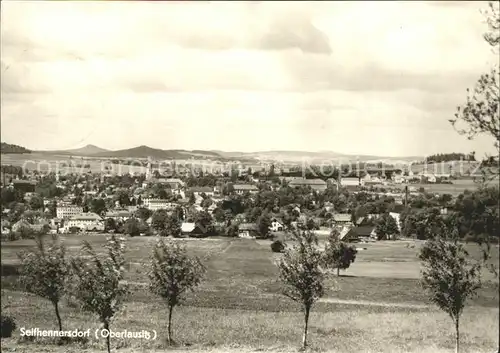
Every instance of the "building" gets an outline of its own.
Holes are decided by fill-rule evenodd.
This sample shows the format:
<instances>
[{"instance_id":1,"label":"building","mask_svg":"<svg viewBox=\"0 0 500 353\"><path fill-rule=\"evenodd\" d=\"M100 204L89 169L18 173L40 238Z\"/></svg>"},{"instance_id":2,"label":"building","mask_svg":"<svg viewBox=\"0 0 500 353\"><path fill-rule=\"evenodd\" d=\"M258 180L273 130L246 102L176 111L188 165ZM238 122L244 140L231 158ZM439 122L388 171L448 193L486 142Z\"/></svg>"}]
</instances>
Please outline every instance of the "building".
<instances>
[{"instance_id":1,"label":"building","mask_svg":"<svg viewBox=\"0 0 500 353\"><path fill-rule=\"evenodd\" d=\"M256 238L259 234L257 225L254 223L241 223L238 228L238 236L241 238L245 238L252 239Z\"/></svg>"},{"instance_id":2,"label":"building","mask_svg":"<svg viewBox=\"0 0 500 353\"><path fill-rule=\"evenodd\" d=\"M299 187L311 187L312 190L322 192L326 190L327 188L327 184L324 180L318 179L295 178L289 182L289 186L294 188Z\"/></svg>"},{"instance_id":3,"label":"building","mask_svg":"<svg viewBox=\"0 0 500 353\"><path fill-rule=\"evenodd\" d=\"M249 194L254 194L258 192L259 190L257 187L257 186L249 184L236 184L232 187L234 188L234 192L241 195L247 192L251 193Z\"/></svg>"},{"instance_id":4,"label":"building","mask_svg":"<svg viewBox=\"0 0 500 353\"><path fill-rule=\"evenodd\" d=\"M123 222L131 218L131 213L127 210L121 209L117 209L119 210L110 211L105 214L105 217L106 219L111 218L115 220L115 221L119 221Z\"/></svg>"},{"instance_id":5,"label":"building","mask_svg":"<svg viewBox=\"0 0 500 353\"><path fill-rule=\"evenodd\" d=\"M72 228L78 228L85 231L104 231L104 223L102 218L98 215L89 211L88 213L83 213L76 215L72 217L67 221L65 225L65 229L68 230Z\"/></svg>"},{"instance_id":6,"label":"building","mask_svg":"<svg viewBox=\"0 0 500 353\"><path fill-rule=\"evenodd\" d=\"M345 178L341 178L340 183L341 186L363 186L365 181L366 180L361 179L357 177L347 177Z\"/></svg>"},{"instance_id":7,"label":"building","mask_svg":"<svg viewBox=\"0 0 500 353\"><path fill-rule=\"evenodd\" d=\"M26 192L35 192L35 188L37 183L35 181L25 180L15 179L13 180L12 181L12 185L15 190L18 190Z\"/></svg>"},{"instance_id":8,"label":"building","mask_svg":"<svg viewBox=\"0 0 500 353\"><path fill-rule=\"evenodd\" d=\"M156 181L159 183L165 185L169 185L172 190L175 191L181 190L185 185L183 181L179 179L175 178L161 178Z\"/></svg>"},{"instance_id":9,"label":"building","mask_svg":"<svg viewBox=\"0 0 500 353\"><path fill-rule=\"evenodd\" d=\"M165 199L149 198L146 198L142 199L142 203L143 202L142 206L152 211L155 211L161 209L171 209L175 207L175 203L169 201Z\"/></svg>"},{"instance_id":10,"label":"building","mask_svg":"<svg viewBox=\"0 0 500 353\"><path fill-rule=\"evenodd\" d=\"M57 205L56 210L56 217L60 219L68 219L76 215L83 213L83 208L79 206L75 205L67 204L63 204L61 205Z\"/></svg>"},{"instance_id":11,"label":"building","mask_svg":"<svg viewBox=\"0 0 500 353\"><path fill-rule=\"evenodd\" d=\"M206 195L210 197L212 197L215 195L215 191L214 188L208 187L191 187L190 190L196 196L194 197L199 197L200 195L204 193Z\"/></svg>"},{"instance_id":12,"label":"building","mask_svg":"<svg viewBox=\"0 0 500 353\"><path fill-rule=\"evenodd\" d=\"M351 214L343 214L339 213L337 214L333 214L332 220L335 226L343 225L352 225L352 218Z\"/></svg>"},{"instance_id":13,"label":"building","mask_svg":"<svg viewBox=\"0 0 500 353\"><path fill-rule=\"evenodd\" d=\"M273 219L271 223L270 231L275 232L283 231L284 230L284 226L281 222L276 219Z\"/></svg>"},{"instance_id":14,"label":"building","mask_svg":"<svg viewBox=\"0 0 500 353\"><path fill-rule=\"evenodd\" d=\"M371 239L376 238L375 226L358 226L350 229L345 235L342 239L343 241L350 242L355 242L363 240Z\"/></svg>"}]
</instances>

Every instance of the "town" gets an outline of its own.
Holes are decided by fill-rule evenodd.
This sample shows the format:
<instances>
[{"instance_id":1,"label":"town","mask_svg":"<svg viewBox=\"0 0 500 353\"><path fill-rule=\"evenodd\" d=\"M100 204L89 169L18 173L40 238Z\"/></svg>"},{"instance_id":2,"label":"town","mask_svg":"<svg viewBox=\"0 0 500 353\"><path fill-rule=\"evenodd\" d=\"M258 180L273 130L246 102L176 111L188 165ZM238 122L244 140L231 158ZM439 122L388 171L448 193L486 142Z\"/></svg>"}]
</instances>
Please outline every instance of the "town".
<instances>
[{"instance_id":1,"label":"town","mask_svg":"<svg viewBox=\"0 0 500 353\"><path fill-rule=\"evenodd\" d=\"M148 162L143 173L112 174L108 168L99 173L92 172L82 173L28 171L14 166L2 165L2 238L13 240L43 233L78 233L84 235L99 233L122 233L132 236L142 236L163 234L180 237L233 236L252 238L267 238L282 234L287 230L308 229L328 234L334 229L339 230L344 241L364 241L413 237L417 231L411 221L416 211L424 217L423 211L436 212L446 218L461 212L460 201L479 191L474 191L483 176L480 171L464 175L449 168L450 173L428 173L433 167L423 168L420 173L387 166L365 164L361 170L321 169L317 166L276 168L274 164L267 164L259 169L241 164L226 171L219 169L215 171L195 166L163 170L153 170L153 162ZM426 186L468 182L471 189L463 193L458 192L440 193L426 190ZM394 225L387 234L387 223ZM490 234L499 234L495 229L489 229ZM497 224L493 218L488 224Z\"/></svg>"}]
</instances>

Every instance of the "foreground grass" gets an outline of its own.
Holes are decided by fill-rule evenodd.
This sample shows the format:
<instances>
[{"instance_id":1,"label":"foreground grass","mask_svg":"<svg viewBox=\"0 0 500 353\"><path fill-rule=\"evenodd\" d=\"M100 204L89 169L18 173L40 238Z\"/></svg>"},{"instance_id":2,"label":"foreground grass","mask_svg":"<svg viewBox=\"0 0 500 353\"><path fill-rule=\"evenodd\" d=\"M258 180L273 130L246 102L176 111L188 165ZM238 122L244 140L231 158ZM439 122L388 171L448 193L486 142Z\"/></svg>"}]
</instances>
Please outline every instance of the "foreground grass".
<instances>
[{"instance_id":1,"label":"foreground grass","mask_svg":"<svg viewBox=\"0 0 500 353\"><path fill-rule=\"evenodd\" d=\"M410 309L330 305L312 313L310 327L311 351L359 352L451 352L454 344L453 327L451 320L437 309ZM219 346L217 351L232 348L236 351L251 349L275 351L296 351L300 343L303 322L301 313L293 311L276 312L206 308L183 306L174 311L174 337L179 346L200 350L209 350ZM128 302L110 326L115 330L158 330L158 339L153 341L126 339L116 339L112 341L113 347L147 351L166 349L165 332L167 325L167 308L160 302L150 303ZM499 312L497 308L471 307L464 312L462 324L462 344L464 352L491 352L498 347L498 329ZM3 312L14 315L19 327L47 329L56 329L57 325L52 307L43 299L24 293L3 290L2 297ZM65 329L94 329L100 327L96 319L63 302L61 313ZM48 339L40 338L33 344L19 345L19 330L14 337L2 341L2 351L31 352L43 352L41 344L49 344L44 348L56 348ZM64 348L64 352L95 351L104 350L104 344L93 337L82 347L76 344Z\"/></svg>"},{"instance_id":2,"label":"foreground grass","mask_svg":"<svg viewBox=\"0 0 500 353\"><path fill-rule=\"evenodd\" d=\"M382 242L373 244L363 244L368 250L358 252L358 258L342 278L331 277L325 282L326 299L349 300L352 304L337 304L328 300L315 305L310 327L311 351L349 352L422 352L437 353L452 352L454 343L452 322L447 316L432 306L420 308L393 304L430 304L419 283L419 266L416 256L418 246L410 248L403 242ZM299 306L281 295L274 262L281 255L270 252L269 242L236 239L195 239L185 241L189 252L202 258L208 270L206 279L196 292L188 295L185 305L174 312L175 337L180 346L176 349L188 353L200 351L227 352L246 352L255 351L284 352L297 351L302 333L302 317ZM147 265L151 250L156 238L127 238L127 280L131 283L132 294L112 325L115 330L159 330L159 339L155 341L115 339L112 344L122 352L170 351L164 340L167 314L164 304L147 290ZM498 283L486 281L478 296L469 303L473 306L464 312L461 342L465 352L493 352L498 346ZM19 290L16 277L2 277L2 312L13 315L19 328L55 329L56 323L52 307L47 301ZM31 352L95 352L104 350L104 343L92 338L83 348L76 344L60 348L43 339L30 344L19 342L19 330L16 337L2 341L2 351ZM95 329L99 326L96 319L79 311L73 302L64 299L61 310L65 328ZM2 243L2 261L13 262L17 259L16 253L34 246L31 240ZM71 236L63 238L71 255L76 255L81 245L82 236ZM88 238L99 252L103 251L106 236L99 235ZM383 306L362 305L356 301L388 304Z\"/></svg>"}]
</instances>

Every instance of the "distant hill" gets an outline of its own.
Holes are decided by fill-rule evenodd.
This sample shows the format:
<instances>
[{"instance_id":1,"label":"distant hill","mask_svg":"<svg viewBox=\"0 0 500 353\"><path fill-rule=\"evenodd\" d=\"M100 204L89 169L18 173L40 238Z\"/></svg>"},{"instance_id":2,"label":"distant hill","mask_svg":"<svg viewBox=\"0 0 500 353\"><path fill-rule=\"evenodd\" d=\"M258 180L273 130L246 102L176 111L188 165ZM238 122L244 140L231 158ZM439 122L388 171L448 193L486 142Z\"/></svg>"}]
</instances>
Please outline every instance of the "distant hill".
<instances>
[{"instance_id":1,"label":"distant hill","mask_svg":"<svg viewBox=\"0 0 500 353\"><path fill-rule=\"evenodd\" d=\"M343 154L331 151L310 152L308 151L286 151L283 150L279 151L242 152L233 152L215 151L225 158L251 158L259 160L271 160L287 162L299 162L305 160L311 161L328 160L328 161L335 160L339 160L343 161L350 160L359 160L361 162L371 162L384 161L386 162L422 160L422 157L416 157L412 156L406 157L386 157L367 155L355 155Z\"/></svg>"},{"instance_id":2,"label":"distant hill","mask_svg":"<svg viewBox=\"0 0 500 353\"><path fill-rule=\"evenodd\" d=\"M210 151L196 150L192 151L182 150L165 150L153 148L143 145L133 148L114 151L109 151L97 153L92 155L94 157L126 158L145 158L150 157L156 159L186 159L199 157L206 158L221 158L220 154Z\"/></svg>"},{"instance_id":3,"label":"distant hill","mask_svg":"<svg viewBox=\"0 0 500 353\"><path fill-rule=\"evenodd\" d=\"M74 149L68 150L43 151L38 151L36 152L43 153L58 154L67 155L88 156L92 156L99 153L104 153L109 151L107 150L94 145L89 144L81 148Z\"/></svg>"},{"instance_id":4,"label":"distant hill","mask_svg":"<svg viewBox=\"0 0 500 353\"><path fill-rule=\"evenodd\" d=\"M16 154L31 153L32 151L27 149L24 147L12 144L4 143L6 142L1 142L0 150L2 154Z\"/></svg>"}]
</instances>

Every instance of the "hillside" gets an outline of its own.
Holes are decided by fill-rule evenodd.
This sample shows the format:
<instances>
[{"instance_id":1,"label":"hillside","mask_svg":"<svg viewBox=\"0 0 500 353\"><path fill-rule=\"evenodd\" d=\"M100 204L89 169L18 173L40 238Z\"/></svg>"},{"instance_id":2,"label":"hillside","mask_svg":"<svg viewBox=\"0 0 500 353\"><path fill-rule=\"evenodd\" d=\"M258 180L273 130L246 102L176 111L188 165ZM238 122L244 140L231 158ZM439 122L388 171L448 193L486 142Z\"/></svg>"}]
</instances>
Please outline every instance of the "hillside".
<instances>
[{"instance_id":1,"label":"hillside","mask_svg":"<svg viewBox=\"0 0 500 353\"><path fill-rule=\"evenodd\" d=\"M343 154L331 151L310 152L308 151L285 151L270 151L248 152L233 152L215 151L222 156L228 158L252 158L260 160L271 160L287 162L297 162L305 160L313 161L324 160L344 160L342 161L358 159L361 162L372 162L383 161L387 162L404 161L422 160L422 157L411 156L405 157L390 157L367 155L355 155Z\"/></svg>"},{"instance_id":2,"label":"hillside","mask_svg":"<svg viewBox=\"0 0 500 353\"><path fill-rule=\"evenodd\" d=\"M1 142L0 150L2 154L16 154L31 153L32 151L27 149L24 147L13 144L9 144L4 142Z\"/></svg>"},{"instance_id":3,"label":"hillside","mask_svg":"<svg viewBox=\"0 0 500 353\"><path fill-rule=\"evenodd\" d=\"M92 156L99 153L103 153L109 151L107 150L94 145L89 144L81 148L74 149L68 150L45 151L37 151L41 153L58 154L67 155L88 156Z\"/></svg>"},{"instance_id":4,"label":"hillside","mask_svg":"<svg viewBox=\"0 0 500 353\"><path fill-rule=\"evenodd\" d=\"M133 148L114 151L109 151L93 154L94 157L130 158L146 158L151 157L157 159L186 159L199 157L212 158L221 158L221 156L215 152L198 150L193 151L181 150L165 150L153 148L143 145Z\"/></svg>"}]
</instances>

